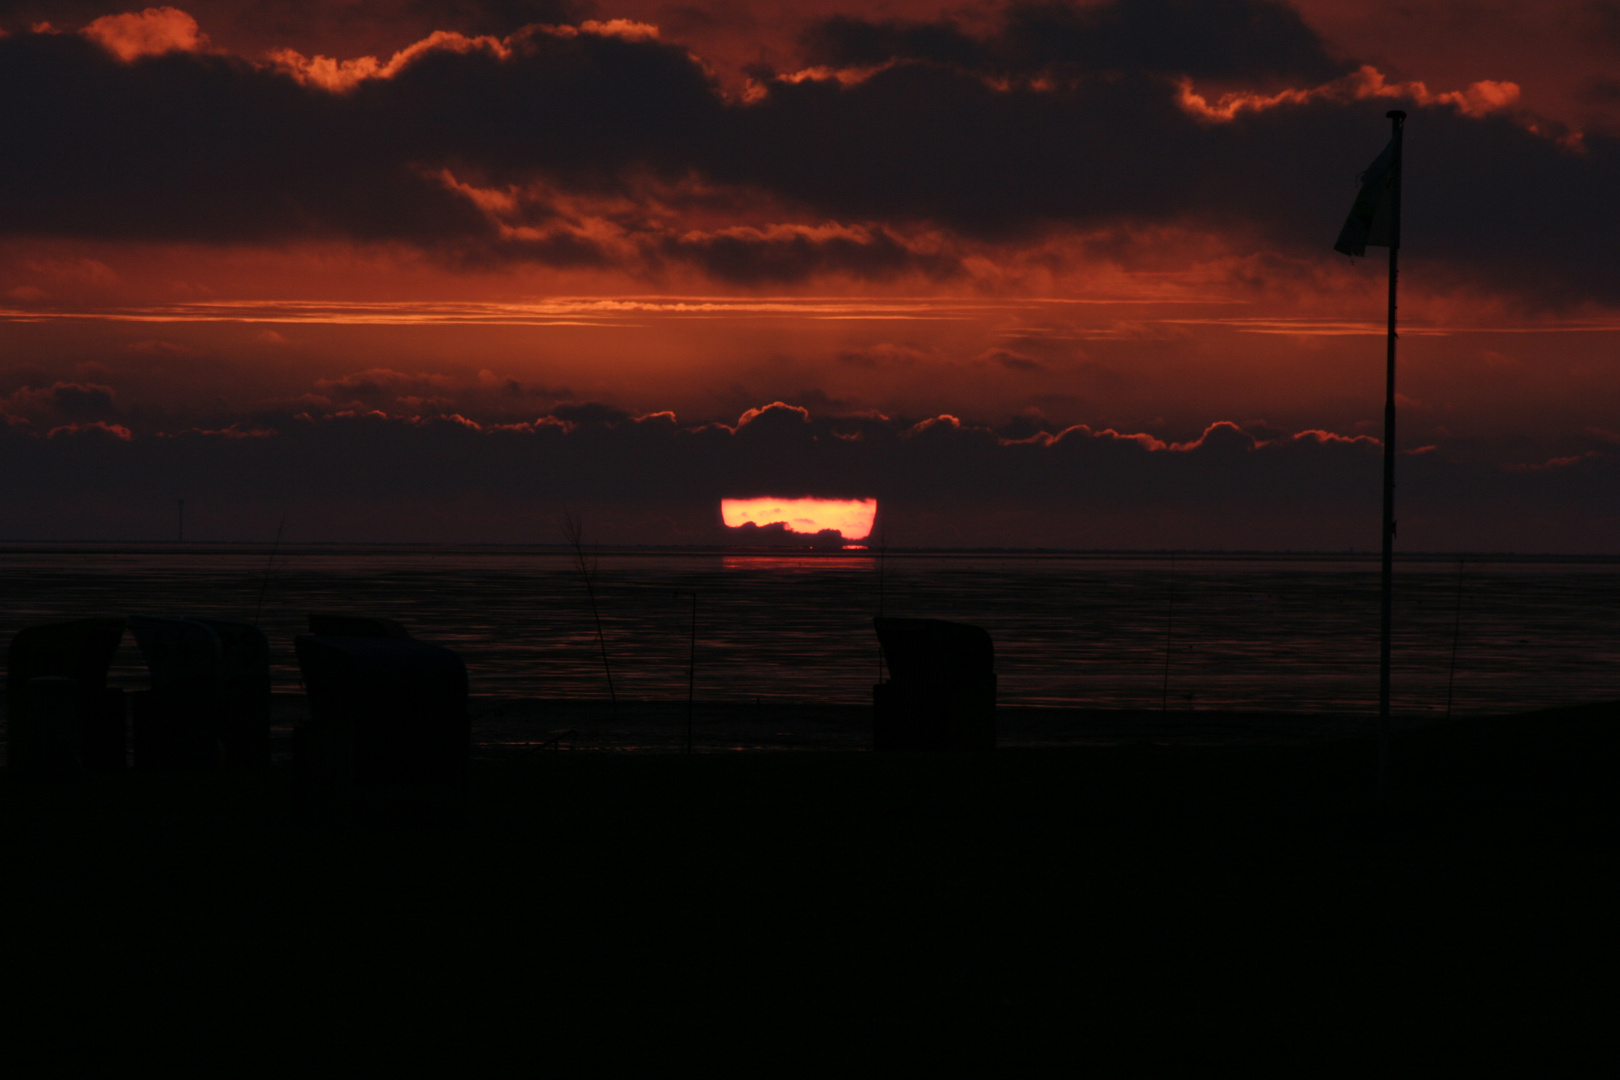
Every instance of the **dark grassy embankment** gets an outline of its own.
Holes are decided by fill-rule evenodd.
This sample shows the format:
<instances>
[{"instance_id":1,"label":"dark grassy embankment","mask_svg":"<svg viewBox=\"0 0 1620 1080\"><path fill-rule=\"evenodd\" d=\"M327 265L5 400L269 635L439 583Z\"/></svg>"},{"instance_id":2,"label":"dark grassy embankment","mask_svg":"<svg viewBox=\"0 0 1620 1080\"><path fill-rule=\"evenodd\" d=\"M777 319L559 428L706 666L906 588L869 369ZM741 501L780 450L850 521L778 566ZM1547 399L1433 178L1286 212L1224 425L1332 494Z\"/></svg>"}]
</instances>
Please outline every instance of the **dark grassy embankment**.
<instances>
[{"instance_id":1,"label":"dark grassy embankment","mask_svg":"<svg viewBox=\"0 0 1620 1080\"><path fill-rule=\"evenodd\" d=\"M293 828L285 768L256 777L127 775L59 786L0 782L4 978L17 1033L36 1015L133 1026L121 1039L293 1058L331 1044L332 1064L420 1052L544 1057L562 1047L669 1057L793 1028L810 1042L898 1038L901 1016L939 1021L915 1047L1004 1044L1059 1031L1079 1050L1108 1044L1123 1055L1186 1052L1260 1030L1269 1044L1327 1022L1347 1046L1414 1044L1452 1028L1474 1049L1591 1031L1612 1014L1620 952L1620 860L1616 808L1620 707L1598 706L1403 732L1396 739L1394 797L1375 806L1371 744L1006 750L986 757L804 753L677 756L560 753L474 765L464 828Z\"/></svg>"}]
</instances>

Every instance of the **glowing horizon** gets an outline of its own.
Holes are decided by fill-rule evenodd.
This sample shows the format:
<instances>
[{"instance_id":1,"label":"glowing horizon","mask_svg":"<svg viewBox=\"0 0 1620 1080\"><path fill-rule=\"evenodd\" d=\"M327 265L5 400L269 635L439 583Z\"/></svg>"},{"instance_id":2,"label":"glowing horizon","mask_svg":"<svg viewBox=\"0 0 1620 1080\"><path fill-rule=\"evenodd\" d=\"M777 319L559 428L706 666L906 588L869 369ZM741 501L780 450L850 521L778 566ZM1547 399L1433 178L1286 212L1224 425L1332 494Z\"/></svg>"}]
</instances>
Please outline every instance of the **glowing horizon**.
<instances>
[{"instance_id":1,"label":"glowing horizon","mask_svg":"<svg viewBox=\"0 0 1620 1080\"><path fill-rule=\"evenodd\" d=\"M721 499L722 520L728 528L739 528L750 523L762 527L781 523L793 534L812 536L824 530L836 530L846 542L862 540L870 537L877 510L876 498L846 500L807 498L788 499L763 497L748 499Z\"/></svg>"}]
</instances>

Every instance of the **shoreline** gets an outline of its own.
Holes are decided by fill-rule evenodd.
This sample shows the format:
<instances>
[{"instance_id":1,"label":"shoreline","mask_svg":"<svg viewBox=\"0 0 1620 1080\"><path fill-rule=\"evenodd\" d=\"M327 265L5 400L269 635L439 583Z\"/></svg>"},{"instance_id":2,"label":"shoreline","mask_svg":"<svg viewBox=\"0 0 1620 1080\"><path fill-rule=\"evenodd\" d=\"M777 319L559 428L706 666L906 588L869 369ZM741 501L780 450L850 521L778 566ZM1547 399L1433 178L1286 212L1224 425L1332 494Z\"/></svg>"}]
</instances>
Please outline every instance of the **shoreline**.
<instances>
[{"instance_id":1,"label":"shoreline","mask_svg":"<svg viewBox=\"0 0 1620 1080\"><path fill-rule=\"evenodd\" d=\"M1186 747L1311 747L1374 737L1376 713L1214 709L1107 709L1079 705L997 705L998 750L1052 750L1137 746ZM606 699L487 697L469 699L473 761L507 761L541 753L632 755L682 754L686 750L687 702L669 700L622 700L615 705ZM692 752L707 755L872 751L872 705L778 700L749 702L698 700L692 703ZM1489 714L1400 713L1390 717L1393 735L1447 727L1458 730L1612 711L1620 716L1620 702L1592 701ZM275 692L271 700L272 764L290 762L293 727L308 718L307 698L300 692ZM4 769L6 721L4 701L0 699L0 770Z\"/></svg>"},{"instance_id":2,"label":"shoreline","mask_svg":"<svg viewBox=\"0 0 1620 1080\"><path fill-rule=\"evenodd\" d=\"M1111 709L1064 705L997 705L998 750L1036 750L1120 746L1214 747L1235 746L1304 747L1372 738L1377 720L1376 713L1213 709ZM474 760L505 760L539 752L660 754L685 752L687 702L667 700L609 700L487 697L470 700ZM872 705L783 700L750 702L696 700L692 704L693 753L709 754L807 752L871 752ZM1431 713L1402 713L1391 716L1392 734L1444 727L1465 728L1614 709L1620 713L1620 702L1597 701L1501 713L1444 716ZM308 714L302 693L275 694L273 736L279 742L291 738L292 725Z\"/></svg>"},{"instance_id":3,"label":"shoreline","mask_svg":"<svg viewBox=\"0 0 1620 1080\"><path fill-rule=\"evenodd\" d=\"M1354 738L1368 731L1375 718L1361 714L1251 710L1202 710L1102 709L1079 706L998 705L998 748L1033 749L1150 743L1198 745L1250 744L1291 745ZM677 752L684 749L687 703L671 701L621 701L616 708L604 699L516 699L476 701L471 704L476 756L497 757L515 747L531 747L557 738L560 750L621 752ZM872 733L872 705L797 701L737 702L695 701L692 706L693 746L695 753L811 750L870 751ZM1415 716L1398 719L1400 728L1422 726L1429 718Z\"/></svg>"},{"instance_id":4,"label":"shoreline","mask_svg":"<svg viewBox=\"0 0 1620 1080\"><path fill-rule=\"evenodd\" d=\"M806 545L643 545L606 543L589 545L592 557L681 557L707 556L776 558L801 557L859 561L883 558L951 558L1062 559L1108 561L1151 560L1317 562L1377 563L1381 556L1377 550L1142 548L976 547L889 547L882 550L861 546L833 547ZM564 543L482 542L406 542L315 540L273 542L268 540L118 540L72 539L24 540L0 540L0 555L15 556L72 554L131 555L319 556L420 555L553 556L570 561L574 550ZM1461 558L1475 565L1486 563L1620 564L1620 552L1551 552L1408 550L1394 553L1397 562L1453 564Z\"/></svg>"}]
</instances>

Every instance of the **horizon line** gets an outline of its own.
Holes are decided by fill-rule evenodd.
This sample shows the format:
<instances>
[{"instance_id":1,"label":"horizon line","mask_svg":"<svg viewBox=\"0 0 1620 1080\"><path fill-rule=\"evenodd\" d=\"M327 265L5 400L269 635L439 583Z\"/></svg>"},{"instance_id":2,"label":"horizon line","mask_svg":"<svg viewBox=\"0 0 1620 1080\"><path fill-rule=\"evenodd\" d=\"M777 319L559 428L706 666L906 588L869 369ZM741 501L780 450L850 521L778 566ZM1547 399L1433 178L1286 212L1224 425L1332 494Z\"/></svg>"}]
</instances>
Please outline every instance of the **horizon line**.
<instances>
[{"instance_id":1,"label":"horizon line","mask_svg":"<svg viewBox=\"0 0 1620 1080\"><path fill-rule=\"evenodd\" d=\"M595 554L712 554L774 557L812 555L820 557L871 558L897 554L1118 557L1291 558L1376 559L1381 556L1377 548L1317 549L1210 548L1115 548L891 545L882 550L870 545L832 546L601 543L588 545ZM250 548L261 552L274 544L266 540L104 540L55 538L51 539L0 539L0 554L23 554L31 549L122 548L189 550L217 548ZM282 540L275 546L282 551L298 548L471 549L530 550L568 554L574 549L563 541L468 541ZM1426 549L1394 553L1397 558L1484 560L1596 560L1620 562L1620 552L1567 552L1469 551Z\"/></svg>"}]
</instances>

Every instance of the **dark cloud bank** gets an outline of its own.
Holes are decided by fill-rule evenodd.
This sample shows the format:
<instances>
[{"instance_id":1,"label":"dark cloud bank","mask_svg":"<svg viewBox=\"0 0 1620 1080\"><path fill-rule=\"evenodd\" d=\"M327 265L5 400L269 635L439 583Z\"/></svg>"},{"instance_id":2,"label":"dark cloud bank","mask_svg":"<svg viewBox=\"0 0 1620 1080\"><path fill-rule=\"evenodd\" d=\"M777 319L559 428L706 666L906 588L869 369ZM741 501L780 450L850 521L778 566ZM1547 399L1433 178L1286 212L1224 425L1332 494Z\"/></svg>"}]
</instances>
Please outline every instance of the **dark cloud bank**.
<instances>
[{"instance_id":1,"label":"dark cloud bank","mask_svg":"<svg viewBox=\"0 0 1620 1080\"><path fill-rule=\"evenodd\" d=\"M161 539L171 536L174 498L186 497L193 538L265 540L284 512L296 539L555 542L561 513L581 513L594 537L610 542L701 544L734 542L717 520L720 498L758 496L878 497L890 543L911 546L1368 550L1376 546L1380 448L1374 442L1313 433L1262 439L1231 424L1213 425L1196 444L1168 446L1148 437L1075 429L1062 433L998 432L945 419L819 418L779 404L754 413L737 425L683 425L666 413L638 419L595 404L564 409L530 424L480 426L457 417L411 420L364 414L319 418L264 417L221 430L139 435L108 421L61 422L49 435L13 423L0 438L0 503L8 508L0 539ZM1515 469L1459 464L1432 452L1402 458L1402 550L1620 552L1620 459L1600 453Z\"/></svg>"},{"instance_id":2,"label":"dark cloud bank","mask_svg":"<svg viewBox=\"0 0 1620 1080\"><path fill-rule=\"evenodd\" d=\"M761 71L755 100L729 99L679 43L527 28L510 35L504 60L488 47L428 50L391 78L368 79L344 94L301 85L286 72L231 56L175 52L124 63L81 35L16 33L0 40L0 233L246 243L322 236L418 244L455 259L527 258L563 264L689 262L726 281L772 283L835 270L882 278L910 270L948 276L951 259L914 252L901 237L920 226L968 239L1020 243L1054 226L1091 228L1164 223L1240 231L1258 245L1318 252L1331 243L1361 170L1385 138L1384 110L1399 103L1410 109L1407 252L1419 264L1557 302L1620 298L1612 193L1620 188L1620 142L1596 135L1572 150L1507 113L1471 118L1449 104L1319 98L1209 123L1179 106L1177 80L1190 76L1204 89L1310 87L1343 75L1354 66L1331 55L1291 8L1274 0L1125 0L1097 5L1011 4L995 33L978 37L951 23L870 22L842 16L809 29L805 54L825 65L880 70L850 85L828 78L794 81ZM779 220L838 221L867 232L822 238L741 231L692 238L688 222L659 219L642 205L651 189L679 215L693 187L726 189L732 208L763 199ZM629 254L578 228L578 198L630 197L609 215L628 240ZM461 182L523 193L493 218L444 182L446 169ZM487 30L527 8L471 4L460 23L447 7L448 29Z\"/></svg>"}]
</instances>

